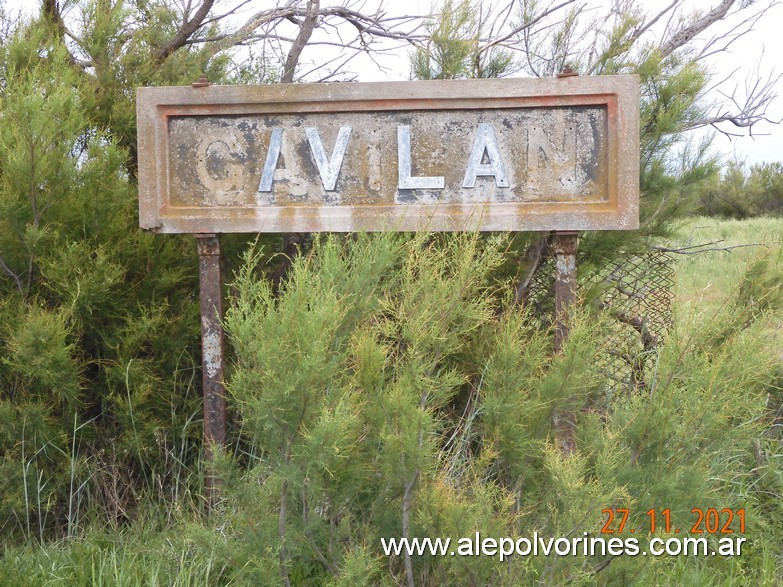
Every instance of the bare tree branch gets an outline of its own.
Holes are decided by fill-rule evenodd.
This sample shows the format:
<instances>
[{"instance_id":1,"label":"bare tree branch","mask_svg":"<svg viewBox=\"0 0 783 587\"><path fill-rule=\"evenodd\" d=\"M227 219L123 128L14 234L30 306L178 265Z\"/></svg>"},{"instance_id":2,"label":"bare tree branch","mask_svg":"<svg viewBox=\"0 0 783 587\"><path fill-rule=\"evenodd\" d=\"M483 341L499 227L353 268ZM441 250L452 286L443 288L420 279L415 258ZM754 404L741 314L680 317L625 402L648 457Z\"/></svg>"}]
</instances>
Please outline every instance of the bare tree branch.
<instances>
[{"instance_id":1,"label":"bare tree branch","mask_svg":"<svg viewBox=\"0 0 783 587\"><path fill-rule=\"evenodd\" d=\"M523 21L521 24L508 33L484 45L479 51L483 53L497 45L505 42L517 36L524 31L528 31L539 22L564 7L574 3L577 0L566 0L555 5L550 6L528 20Z\"/></svg>"},{"instance_id":2,"label":"bare tree branch","mask_svg":"<svg viewBox=\"0 0 783 587\"><path fill-rule=\"evenodd\" d=\"M25 290L23 284L19 275L9 268L2 257L0 257L0 266L3 270L6 275L12 278L20 293L23 295L25 294Z\"/></svg>"},{"instance_id":3,"label":"bare tree branch","mask_svg":"<svg viewBox=\"0 0 783 587\"><path fill-rule=\"evenodd\" d=\"M58 35L62 39L67 38L75 38L66 27L61 10L60 4L58 0L44 0L42 4L42 16L54 25ZM91 62L78 59L66 48L67 56L71 64L83 69L92 65ZM63 47L67 46L63 42Z\"/></svg>"},{"instance_id":4,"label":"bare tree branch","mask_svg":"<svg viewBox=\"0 0 783 587\"><path fill-rule=\"evenodd\" d=\"M783 75L770 74L765 80L757 70L747 82L744 91L744 99L737 85L730 94L720 90L713 90L723 97L728 106L719 109L717 113L694 122L686 127L685 130L691 130L707 126L712 126L726 136L743 136L737 133L731 133L717 126L723 123L729 123L738 128L750 130L752 135L752 127L758 123L764 121L774 124L779 124L783 121L770 119L767 115L767 109L776 96L775 89Z\"/></svg>"},{"instance_id":5,"label":"bare tree branch","mask_svg":"<svg viewBox=\"0 0 783 587\"><path fill-rule=\"evenodd\" d=\"M320 0L308 0L307 12L303 21L300 26L299 33L291 46L285 63L281 80L282 83L292 83L294 78L294 73L302 52L309 41L317 25L320 7Z\"/></svg>"},{"instance_id":6,"label":"bare tree branch","mask_svg":"<svg viewBox=\"0 0 783 587\"><path fill-rule=\"evenodd\" d=\"M648 21L642 22L630 36L626 45L629 50L641 37L641 36L657 23L663 16L676 7L680 0L674 0L670 4L658 13L658 14ZM607 56L605 52L597 56L591 60L591 65L584 71L583 75L591 75L595 73L597 68L606 60Z\"/></svg>"},{"instance_id":7,"label":"bare tree branch","mask_svg":"<svg viewBox=\"0 0 783 587\"><path fill-rule=\"evenodd\" d=\"M524 274L519 281L514 287L514 305L525 305L530 292L530 288L534 277L551 253L549 249L549 236L543 236L532 243L525 252L525 261L526 265Z\"/></svg>"},{"instance_id":8,"label":"bare tree branch","mask_svg":"<svg viewBox=\"0 0 783 587\"><path fill-rule=\"evenodd\" d=\"M659 46L659 51L662 57L666 57L691 41L699 34L715 23L723 19L734 4L736 0L723 0L719 5L710 11L704 16L694 21L676 32L665 42Z\"/></svg>"},{"instance_id":9,"label":"bare tree branch","mask_svg":"<svg viewBox=\"0 0 783 587\"><path fill-rule=\"evenodd\" d=\"M206 26L211 24L216 23L236 14L244 7L251 3L254 0L244 0L226 12L222 14L209 18L207 18L203 21L202 26Z\"/></svg>"},{"instance_id":10,"label":"bare tree branch","mask_svg":"<svg viewBox=\"0 0 783 587\"><path fill-rule=\"evenodd\" d=\"M728 50L734 42L754 30L755 26L774 4L769 4L755 13L742 20L726 32L712 37L702 48L698 55L697 59L702 59Z\"/></svg>"},{"instance_id":11,"label":"bare tree branch","mask_svg":"<svg viewBox=\"0 0 783 587\"><path fill-rule=\"evenodd\" d=\"M185 45L187 41L202 25L216 0L203 0L201 5L194 15L193 19L187 20L188 10L183 15L183 23L176 35L170 41L160 48L155 57L156 61L160 63L166 60L171 54Z\"/></svg>"},{"instance_id":12,"label":"bare tree branch","mask_svg":"<svg viewBox=\"0 0 783 587\"><path fill-rule=\"evenodd\" d=\"M417 34L417 30L422 26L423 18L415 15L389 16L379 10L374 14L366 14L352 8L350 4L321 7L320 2L310 3L303 9L296 0L289 0L285 5L256 12L235 30L208 38L191 38L187 44L204 43L209 56L231 48L260 41L278 43L273 53L279 54L281 61L287 62L293 58L297 64L304 48L313 44L312 37L315 28L332 29L339 39L338 44L348 50L370 52L370 41L382 39L397 40L406 43L414 43L424 38L424 34ZM278 26L291 21L299 28L296 38L290 42L276 30ZM341 23L349 24L358 32L355 41L344 41L341 37ZM307 37L307 29L302 29L305 22L313 22L313 29ZM285 50L281 41L289 42L293 45ZM296 39L305 40L300 50ZM284 67L283 76L288 72L289 67Z\"/></svg>"},{"instance_id":13,"label":"bare tree branch","mask_svg":"<svg viewBox=\"0 0 783 587\"><path fill-rule=\"evenodd\" d=\"M762 247L769 248L769 245L762 243L748 243L733 245L722 246L718 247L714 246L724 242L724 239L696 245L678 247L669 247L657 246L651 247L657 250L676 254L687 255L691 255L700 254L706 252L725 251L730 252L735 249L750 247Z\"/></svg>"},{"instance_id":14,"label":"bare tree branch","mask_svg":"<svg viewBox=\"0 0 783 587\"><path fill-rule=\"evenodd\" d=\"M676 6L680 0L672 0L674 1L662 10L654 17L647 22L640 25L630 38L631 42L635 42L647 31L658 22L660 18L666 14Z\"/></svg>"}]
</instances>

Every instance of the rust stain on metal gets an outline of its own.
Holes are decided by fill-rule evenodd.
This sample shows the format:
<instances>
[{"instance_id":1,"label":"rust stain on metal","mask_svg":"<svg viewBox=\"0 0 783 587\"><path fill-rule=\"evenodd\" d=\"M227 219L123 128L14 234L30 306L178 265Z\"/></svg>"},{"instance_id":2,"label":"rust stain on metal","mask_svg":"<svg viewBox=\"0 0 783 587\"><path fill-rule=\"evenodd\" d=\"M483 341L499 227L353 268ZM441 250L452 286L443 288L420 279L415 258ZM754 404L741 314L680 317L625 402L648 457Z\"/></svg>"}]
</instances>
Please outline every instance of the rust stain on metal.
<instances>
[{"instance_id":1,"label":"rust stain on metal","mask_svg":"<svg viewBox=\"0 0 783 587\"><path fill-rule=\"evenodd\" d=\"M190 88L140 88L138 96L140 169L140 226L161 232L294 232L376 230L555 230L630 229L638 227L638 76L575 77L557 79L523 79L351 84L304 84L292 86L200 86L197 92Z\"/></svg>"}]
</instances>

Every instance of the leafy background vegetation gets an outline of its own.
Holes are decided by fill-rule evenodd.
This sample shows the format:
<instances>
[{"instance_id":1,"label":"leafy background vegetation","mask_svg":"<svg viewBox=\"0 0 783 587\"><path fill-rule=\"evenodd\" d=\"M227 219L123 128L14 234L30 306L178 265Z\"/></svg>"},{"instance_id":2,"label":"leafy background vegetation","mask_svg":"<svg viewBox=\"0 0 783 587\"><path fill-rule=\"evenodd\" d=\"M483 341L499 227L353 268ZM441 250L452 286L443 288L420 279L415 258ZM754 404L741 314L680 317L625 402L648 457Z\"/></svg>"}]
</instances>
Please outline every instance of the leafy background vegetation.
<instances>
[{"instance_id":1,"label":"leafy background vegetation","mask_svg":"<svg viewBox=\"0 0 783 587\"><path fill-rule=\"evenodd\" d=\"M3 542L0 583L9 585L238 584L350 585L369 584L774 584L783 569L783 453L781 449L783 274L780 220L765 218L745 223L679 216L692 211L730 215L779 214L779 164L719 171L718 159L703 148L680 149L683 133L698 119L708 76L689 55L650 46L632 54L623 42L641 17L632 11L618 21L596 61L573 64L589 73L640 73L642 81L642 230L633 233L584 235L580 265L586 268L657 243L725 242L715 248L750 242L765 245L684 256L679 263L677 320L643 389L609 395L595 362L607 344L604 315L588 303L573 319L571 335L561 354L552 350L551 338L510 295L537 235L333 235L299 239L300 254L280 257L287 244L276 238L225 238L229 300L226 324L232 351L227 383L233 417L230 450L220 459L221 502L208 514L202 501L199 341L195 244L187 236L158 237L140 232L136 216L134 86L189 84L205 71L213 82L277 81L268 60L238 66L228 55L194 42L163 55L159 49L180 29L172 7L162 3L83 3L80 52L75 56L50 1L36 21L3 21L6 32L0 45L0 521ZM382 557L379 538L397 536L566 536L599 531L604 507L630 507L638 526L649 508L670 508L674 519L690 519L692 507L746 508L749 546L741 558L577 558ZM413 74L422 78L486 77L511 73L519 64L510 52L481 50L480 20L464 4L447 4L412 59ZM575 413L578 432L573 456L555 450L553 413ZM546 75L562 67L574 14L552 38L552 60L539 64Z\"/></svg>"}]
</instances>

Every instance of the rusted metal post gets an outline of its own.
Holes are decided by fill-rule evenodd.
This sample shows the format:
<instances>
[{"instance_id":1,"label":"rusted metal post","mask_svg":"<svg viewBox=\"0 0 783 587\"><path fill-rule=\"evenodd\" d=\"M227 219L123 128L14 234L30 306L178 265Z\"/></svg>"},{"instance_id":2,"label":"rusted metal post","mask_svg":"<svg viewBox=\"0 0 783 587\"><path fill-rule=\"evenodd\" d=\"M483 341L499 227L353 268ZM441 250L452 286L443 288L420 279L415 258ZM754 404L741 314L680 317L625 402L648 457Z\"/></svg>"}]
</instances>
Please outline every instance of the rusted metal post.
<instances>
[{"instance_id":1,"label":"rusted metal post","mask_svg":"<svg viewBox=\"0 0 783 587\"><path fill-rule=\"evenodd\" d=\"M205 478L205 492L208 505L212 506L218 481L213 468L214 450L224 444L226 433L226 400L223 382L223 365L224 351L223 346L221 270L219 237L215 234L196 234L199 258L200 301L202 357L203 403L204 422L203 427L203 438L207 468Z\"/></svg>"},{"instance_id":2,"label":"rusted metal post","mask_svg":"<svg viewBox=\"0 0 783 587\"><path fill-rule=\"evenodd\" d=\"M555 328L554 345L556 352L560 352L564 343L568 336L568 314L576 298L576 256L578 248L578 232L554 232L552 242L556 268L555 283Z\"/></svg>"},{"instance_id":3,"label":"rusted metal post","mask_svg":"<svg viewBox=\"0 0 783 587\"><path fill-rule=\"evenodd\" d=\"M578 232L554 232L552 242L552 246L555 259L556 272L555 279L555 321L554 348L557 353L561 352L569 332L569 315L576 299L576 256L578 248ZM567 455L573 454L576 447L576 415L562 410L555 410L552 414L556 443L561 452Z\"/></svg>"}]
</instances>

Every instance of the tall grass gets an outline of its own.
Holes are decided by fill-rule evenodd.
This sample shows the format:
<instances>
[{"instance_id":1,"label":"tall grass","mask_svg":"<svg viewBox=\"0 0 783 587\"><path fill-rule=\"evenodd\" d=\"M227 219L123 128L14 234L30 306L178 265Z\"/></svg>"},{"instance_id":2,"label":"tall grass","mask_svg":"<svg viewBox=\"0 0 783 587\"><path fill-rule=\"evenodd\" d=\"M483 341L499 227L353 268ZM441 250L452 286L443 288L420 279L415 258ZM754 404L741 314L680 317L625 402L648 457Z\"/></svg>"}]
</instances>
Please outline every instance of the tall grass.
<instances>
[{"instance_id":1,"label":"tall grass","mask_svg":"<svg viewBox=\"0 0 783 587\"><path fill-rule=\"evenodd\" d=\"M776 218L759 218L744 220L723 220L706 217L692 218L680 227L669 246L683 248L704 245L705 252L696 253L694 249L688 249L688 254L679 255L677 260L676 297L678 309L684 312L696 306L701 310L724 301L730 296L751 264L763 258L771 258L780 264L780 249L783 242L783 220Z\"/></svg>"}]
</instances>

